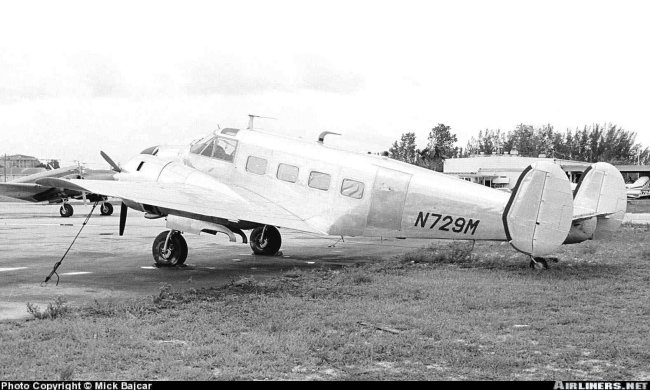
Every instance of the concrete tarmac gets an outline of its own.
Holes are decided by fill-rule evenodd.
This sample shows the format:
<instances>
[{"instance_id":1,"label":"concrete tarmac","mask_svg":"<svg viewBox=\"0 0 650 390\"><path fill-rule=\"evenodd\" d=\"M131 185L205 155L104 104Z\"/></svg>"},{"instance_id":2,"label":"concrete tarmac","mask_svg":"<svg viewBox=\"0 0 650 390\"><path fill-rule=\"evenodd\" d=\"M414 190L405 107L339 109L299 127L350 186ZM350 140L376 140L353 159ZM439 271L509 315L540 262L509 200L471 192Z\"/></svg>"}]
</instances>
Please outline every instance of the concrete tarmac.
<instances>
[{"instance_id":1,"label":"concrete tarmac","mask_svg":"<svg viewBox=\"0 0 650 390\"><path fill-rule=\"evenodd\" d=\"M79 231L93 206L74 202L74 216L67 218L60 217L58 205L10 202L0 202L0 320L10 320L30 317L26 309L27 301L43 307L60 295L71 305L80 305L97 300L123 299L157 294L162 283L170 284L173 289L216 287L248 276L260 280L295 268L308 269L323 267L335 267L391 257L428 244L429 240L382 240L378 238L346 238L344 242L337 242L338 237L320 236L281 229L282 242L282 255L270 257L253 255L249 244L231 243L225 235L185 234L189 249L186 267L154 268L151 249L154 237L166 229L164 219L146 220L142 213L129 209L124 237L118 236L119 202L115 203L113 216L100 216L99 205L58 269L59 280L58 287L56 274L46 285L42 283L53 267L62 257Z\"/></svg>"}]
</instances>

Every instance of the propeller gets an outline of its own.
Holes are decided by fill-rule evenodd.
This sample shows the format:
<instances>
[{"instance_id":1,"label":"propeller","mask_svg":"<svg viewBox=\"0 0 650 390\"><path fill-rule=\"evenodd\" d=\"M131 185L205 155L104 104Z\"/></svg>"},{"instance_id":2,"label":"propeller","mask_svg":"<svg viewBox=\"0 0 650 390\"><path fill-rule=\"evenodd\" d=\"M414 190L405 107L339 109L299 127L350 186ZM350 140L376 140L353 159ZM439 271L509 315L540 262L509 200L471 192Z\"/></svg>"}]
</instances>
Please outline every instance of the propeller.
<instances>
[{"instance_id":1,"label":"propeller","mask_svg":"<svg viewBox=\"0 0 650 390\"><path fill-rule=\"evenodd\" d=\"M105 159L108 164L112 167L114 171L118 172L118 173L122 171L122 170L107 154L102 151L100 151L101 156Z\"/></svg>"},{"instance_id":2,"label":"propeller","mask_svg":"<svg viewBox=\"0 0 650 390\"><path fill-rule=\"evenodd\" d=\"M128 207L124 203L124 201L122 201L121 205L119 223L119 236L123 236L125 228ZM100 152L101 155L105 160L112 168L112 169L118 173L122 172L122 170L105 152L101 151Z\"/></svg>"},{"instance_id":3,"label":"propeller","mask_svg":"<svg viewBox=\"0 0 650 390\"><path fill-rule=\"evenodd\" d=\"M119 229L119 236L123 236L124 232L127 215L127 213L128 207L122 201L121 206L120 212Z\"/></svg>"}]
</instances>

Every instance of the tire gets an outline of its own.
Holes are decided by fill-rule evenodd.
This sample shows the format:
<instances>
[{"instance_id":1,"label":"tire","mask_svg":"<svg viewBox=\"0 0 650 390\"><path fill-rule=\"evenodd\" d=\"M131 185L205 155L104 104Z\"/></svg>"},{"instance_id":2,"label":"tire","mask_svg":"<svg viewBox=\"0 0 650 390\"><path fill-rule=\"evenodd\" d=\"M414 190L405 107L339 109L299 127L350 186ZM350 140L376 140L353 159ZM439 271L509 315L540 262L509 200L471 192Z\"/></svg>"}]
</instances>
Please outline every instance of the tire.
<instances>
[{"instance_id":1,"label":"tire","mask_svg":"<svg viewBox=\"0 0 650 390\"><path fill-rule=\"evenodd\" d=\"M178 266L184 264L188 254L188 249L186 241L178 231L173 232L169 240L167 253L163 253L162 249L163 249L166 239L170 231L164 231L157 236L154 241L152 247L152 252L156 266L160 267L167 266Z\"/></svg>"},{"instance_id":2,"label":"tire","mask_svg":"<svg viewBox=\"0 0 650 390\"><path fill-rule=\"evenodd\" d=\"M278 252L281 246L281 233L273 226L267 225L264 234L264 240L260 241L264 227L257 227L251 232L249 241L251 248L255 254L259 255L272 256Z\"/></svg>"},{"instance_id":3,"label":"tire","mask_svg":"<svg viewBox=\"0 0 650 390\"><path fill-rule=\"evenodd\" d=\"M112 214L114 210L112 204L111 204L107 202L106 203L102 203L102 207L101 205L100 210L101 215L107 216L112 215Z\"/></svg>"},{"instance_id":4,"label":"tire","mask_svg":"<svg viewBox=\"0 0 650 390\"><path fill-rule=\"evenodd\" d=\"M70 204L64 203L60 208L59 212L60 212L61 217L67 218L72 216L74 212L73 208Z\"/></svg>"}]
</instances>

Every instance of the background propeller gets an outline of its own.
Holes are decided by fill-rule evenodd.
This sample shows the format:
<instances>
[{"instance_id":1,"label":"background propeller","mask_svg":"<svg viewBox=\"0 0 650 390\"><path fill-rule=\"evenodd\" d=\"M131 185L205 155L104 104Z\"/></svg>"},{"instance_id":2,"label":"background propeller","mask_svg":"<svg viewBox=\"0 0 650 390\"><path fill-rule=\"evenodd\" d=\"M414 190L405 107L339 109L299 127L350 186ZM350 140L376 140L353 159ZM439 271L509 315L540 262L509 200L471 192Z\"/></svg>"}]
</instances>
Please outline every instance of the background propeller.
<instances>
[{"instance_id":1,"label":"background propeller","mask_svg":"<svg viewBox=\"0 0 650 390\"><path fill-rule=\"evenodd\" d=\"M117 173L122 172L122 170L107 154L102 151L100 151L101 156L105 159L108 164L112 167L114 171L119 172Z\"/></svg>"}]
</instances>

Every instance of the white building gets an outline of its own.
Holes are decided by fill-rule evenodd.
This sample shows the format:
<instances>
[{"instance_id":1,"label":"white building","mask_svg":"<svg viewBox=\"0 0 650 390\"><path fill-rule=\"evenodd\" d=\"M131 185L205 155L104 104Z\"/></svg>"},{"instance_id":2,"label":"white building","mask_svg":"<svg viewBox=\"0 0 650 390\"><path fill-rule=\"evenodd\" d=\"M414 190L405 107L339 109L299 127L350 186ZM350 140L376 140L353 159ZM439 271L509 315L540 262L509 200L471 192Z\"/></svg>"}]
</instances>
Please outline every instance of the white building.
<instances>
[{"instance_id":1,"label":"white building","mask_svg":"<svg viewBox=\"0 0 650 390\"><path fill-rule=\"evenodd\" d=\"M537 158L531 157L522 157L515 155L489 155L465 158L453 158L445 160L444 165L443 172L447 174L454 175L462 179L478 183L495 188L502 188L513 189L522 171L532 163L536 161L549 161L558 164L566 172L568 177L572 183L576 183L584 171L591 165L590 163L542 157Z\"/></svg>"}]
</instances>

